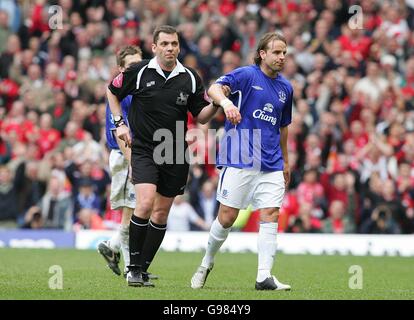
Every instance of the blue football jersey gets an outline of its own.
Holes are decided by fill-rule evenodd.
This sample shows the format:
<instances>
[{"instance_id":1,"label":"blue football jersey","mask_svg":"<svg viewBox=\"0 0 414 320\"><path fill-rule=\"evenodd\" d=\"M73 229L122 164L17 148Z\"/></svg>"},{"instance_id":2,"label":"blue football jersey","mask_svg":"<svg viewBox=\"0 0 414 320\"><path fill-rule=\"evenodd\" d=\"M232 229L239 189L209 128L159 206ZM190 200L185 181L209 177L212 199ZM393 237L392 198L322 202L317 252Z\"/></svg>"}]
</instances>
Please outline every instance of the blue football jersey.
<instances>
[{"instance_id":1,"label":"blue football jersey","mask_svg":"<svg viewBox=\"0 0 414 320\"><path fill-rule=\"evenodd\" d=\"M110 149L119 149L119 147L115 138L113 130L117 130L116 129L113 116L109 107L109 105L107 102L106 109L106 124L105 128L106 130L106 134L107 144ZM131 105L132 96L130 95L121 100L121 104L122 114L125 122L128 126L128 119L127 121L128 113L129 109Z\"/></svg>"},{"instance_id":2,"label":"blue football jersey","mask_svg":"<svg viewBox=\"0 0 414 320\"><path fill-rule=\"evenodd\" d=\"M226 119L225 128L225 134L220 143L220 149L217 156L217 167L227 166L239 168L251 168L263 171L283 171L283 157L280 145L280 128L291 124L292 110L293 89L289 81L280 74L275 78L271 78L261 71L260 67L255 65L244 67L238 68L218 79L216 83L229 86L231 90L230 98L234 105L238 107L242 118L241 122L235 126Z\"/></svg>"}]
</instances>

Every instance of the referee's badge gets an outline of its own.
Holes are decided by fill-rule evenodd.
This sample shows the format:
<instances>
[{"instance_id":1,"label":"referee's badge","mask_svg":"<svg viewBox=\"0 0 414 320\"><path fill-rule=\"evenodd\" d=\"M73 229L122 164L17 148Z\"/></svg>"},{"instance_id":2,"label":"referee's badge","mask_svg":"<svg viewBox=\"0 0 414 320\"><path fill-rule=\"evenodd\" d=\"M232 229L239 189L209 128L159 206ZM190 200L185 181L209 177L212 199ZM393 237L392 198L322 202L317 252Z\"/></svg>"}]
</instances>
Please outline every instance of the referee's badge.
<instances>
[{"instance_id":1,"label":"referee's badge","mask_svg":"<svg viewBox=\"0 0 414 320\"><path fill-rule=\"evenodd\" d=\"M117 88L121 88L123 83L123 74L121 73L113 79L112 84L113 86Z\"/></svg>"},{"instance_id":2,"label":"referee's badge","mask_svg":"<svg viewBox=\"0 0 414 320\"><path fill-rule=\"evenodd\" d=\"M179 96L177 98L176 103L177 105L181 105L185 106L187 105L187 101L189 96L189 94L185 94L182 92L180 92Z\"/></svg>"}]
</instances>

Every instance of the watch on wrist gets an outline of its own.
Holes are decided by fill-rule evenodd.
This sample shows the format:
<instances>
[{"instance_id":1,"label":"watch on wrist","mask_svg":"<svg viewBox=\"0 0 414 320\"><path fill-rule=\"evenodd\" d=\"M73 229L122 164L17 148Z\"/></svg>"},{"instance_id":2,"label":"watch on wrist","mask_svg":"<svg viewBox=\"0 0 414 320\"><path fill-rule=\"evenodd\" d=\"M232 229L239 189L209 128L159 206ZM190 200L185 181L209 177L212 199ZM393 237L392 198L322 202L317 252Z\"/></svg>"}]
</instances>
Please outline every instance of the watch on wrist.
<instances>
[{"instance_id":1,"label":"watch on wrist","mask_svg":"<svg viewBox=\"0 0 414 320\"><path fill-rule=\"evenodd\" d=\"M114 115L113 120L114 118L114 123L116 123L122 121L123 119L122 115Z\"/></svg>"}]
</instances>

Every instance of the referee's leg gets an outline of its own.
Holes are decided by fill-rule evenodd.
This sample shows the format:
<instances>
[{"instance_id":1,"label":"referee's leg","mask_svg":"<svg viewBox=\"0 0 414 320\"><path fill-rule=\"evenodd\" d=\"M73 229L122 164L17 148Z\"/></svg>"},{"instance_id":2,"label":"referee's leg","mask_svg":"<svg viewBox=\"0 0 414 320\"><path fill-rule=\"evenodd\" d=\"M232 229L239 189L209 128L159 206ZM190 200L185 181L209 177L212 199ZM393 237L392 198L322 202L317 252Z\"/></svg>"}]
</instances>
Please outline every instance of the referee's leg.
<instances>
[{"instance_id":1,"label":"referee's leg","mask_svg":"<svg viewBox=\"0 0 414 320\"><path fill-rule=\"evenodd\" d=\"M147 235L149 221L156 193L156 185L149 183L139 183L134 185L136 196L136 207L131 219L129 233L130 264L128 268L129 272L127 278L128 285L133 286L142 286L147 282L149 286L153 285L149 282L144 280L141 273L142 271L141 256Z\"/></svg>"},{"instance_id":2,"label":"referee's leg","mask_svg":"<svg viewBox=\"0 0 414 320\"><path fill-rule=\"evenodd\" d=\"M144 245L143 251L141 257L141 263L143 272L147 272L147 271L163 240L166 232L167 226L168 215L174 199L176 197L167 197L157 193L155 197L153 208L148 227L146 239Z\"/></svg>"}]
</instances>

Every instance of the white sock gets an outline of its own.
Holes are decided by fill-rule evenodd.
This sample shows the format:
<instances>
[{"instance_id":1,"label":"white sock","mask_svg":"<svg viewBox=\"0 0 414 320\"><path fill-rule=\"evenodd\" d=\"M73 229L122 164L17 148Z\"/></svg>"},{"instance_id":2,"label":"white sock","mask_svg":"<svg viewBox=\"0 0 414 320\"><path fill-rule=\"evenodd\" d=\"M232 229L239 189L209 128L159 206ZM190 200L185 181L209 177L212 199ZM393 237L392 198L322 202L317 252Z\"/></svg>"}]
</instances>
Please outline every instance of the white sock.
<instances>
[{"instance_id":1,"label":"white sock","mask_svg":"<svg viewBox=\"0 0 414 320\"><path fill-rule=\"evenodd\" d=\"M108 244L111 249L116 252L119 252L121 246L120 239L120 232L121 231L117 230L116 231L112 237L108 240Z\"/></svg>"},{"instance_id":2,"label":"white sock","mask_svg":"<svg viewBox=\"0 0 414 320\"><path fill-rule=\"evenodd\" d=\"M222 226L217 217L212 224L209 235L208 243L205 255L202 261L201 266L208 268L214 263L214 257L217 252L226 239L232 227L227 228L227 229Z\"/></svg>"},{"instance_id":3,"label":"white sock","mask_svg":"<svg viewBox=\"0 0 414 320\"><path fill-rule=\"evenodd\" d=\"M120 240L121 249L124 260L124 266L128 266L130 264L129 245L129 225L123 225L121 224L119 228Z\"/></svg>"},{"instance_id":4,"label":"white sock","mask_svg":"<svg viewBox=\"0 0 414 320\"><path fill-rule=\"evenodd\" d=\"M271 272L273 265L277 247L277 235L278 223L270 222L261 222L259 227L258 242L258 266L257 281L260 282L264 281L266 278L271 277Z\"/></svg>"}]
</instances>

